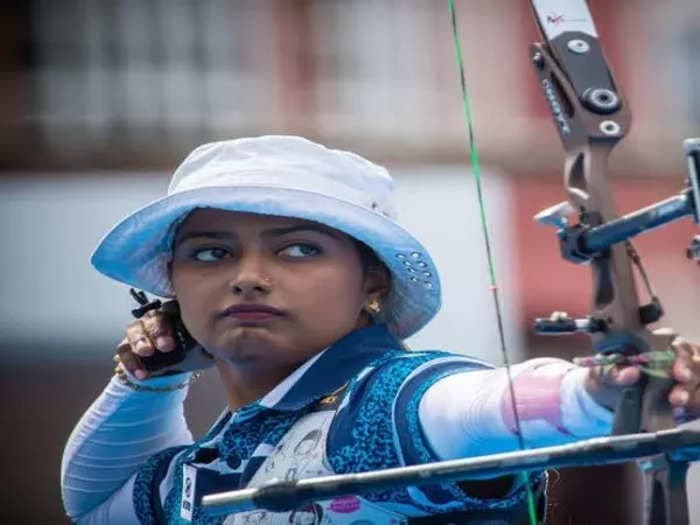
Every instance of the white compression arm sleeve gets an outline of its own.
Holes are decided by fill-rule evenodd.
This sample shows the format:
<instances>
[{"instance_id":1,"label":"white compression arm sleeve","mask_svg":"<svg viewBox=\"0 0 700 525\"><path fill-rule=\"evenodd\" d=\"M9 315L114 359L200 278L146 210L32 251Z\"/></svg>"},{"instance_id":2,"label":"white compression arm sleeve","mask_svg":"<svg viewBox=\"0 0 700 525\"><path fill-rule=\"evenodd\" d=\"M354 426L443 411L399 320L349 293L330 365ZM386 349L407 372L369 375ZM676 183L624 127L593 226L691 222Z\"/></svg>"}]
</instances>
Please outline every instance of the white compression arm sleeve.
<instances>
[{"instance_id":1,"label":"white compression arm sleeve","mask_svg":"<svg viewBox=\"0 0 700 525\"><path fill-rule=\"evenodd\" d=\"M163 392L134 391L114 377L99 397L85 413L71 434L63 454L61 473L61 481L64 506L70 518L78 520L92 511L101 514L99 506L119 490L150 456L168 447L191 443L192 438L184 417L183 402L187 394L187 388ZM190 373L150 379L145 382L133 382L155 387L171 387L188 381Z\"/></svg>"},{"instance_id":2,"label":"white compression arm sleeve","mask_svg":"<svg viewBox=\"0 0 700 525\"><path fill-rule=\"evenodd\" d=\"M440 459L450 459L510 451L519 449L506 369L499 369L459 372L439 380L426 391L419 405L419 419L427 440ZM522 433L526 446L530 448L560 444L610 433L613 415L610 411L594 402L583 386L587 371L563 360L543 358L529 360L511 368Z\"/></svg>"}]
</instances>

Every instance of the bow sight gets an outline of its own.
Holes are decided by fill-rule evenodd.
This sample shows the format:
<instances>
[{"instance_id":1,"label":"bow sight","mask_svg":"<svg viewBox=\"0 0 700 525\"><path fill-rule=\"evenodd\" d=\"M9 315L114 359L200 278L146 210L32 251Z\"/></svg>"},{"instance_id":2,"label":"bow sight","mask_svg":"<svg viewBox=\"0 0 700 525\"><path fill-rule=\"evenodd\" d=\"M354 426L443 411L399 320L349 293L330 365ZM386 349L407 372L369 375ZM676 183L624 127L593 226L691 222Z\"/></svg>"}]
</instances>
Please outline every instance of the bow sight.
<instances>
[{"instance_id":1,"label":"bow sight","mask_svg":"<svg viewBox=\"0 0 700 525\"><path fill-rule=\"evenodd\" d=\"M557 234L559 238L562 258L577 264L589 263L592 259L602 256L613 245L627 241L633 237L687 216L692 216L696 223L700 223L700 138L686 139L683 143L688 165L688 176L685 188L676 195L602 224L592 220L592 215L582 212L577 223L570 224L577 211L567 200L539 212L535 217L538 222L558 228ZM586 318L582 319L572 319L562 312L554 312L550 318L538 318L535 322L535 332L545 335L553 335L580 332L592 332L604 330L607 325L603 319ZM652 303L640 307L640 319L644 325L657 321L663 314L660 303L652 292ZM700 235L695 235L685 253L688 258L700 262ZM649 290L648 281L634 249L628 244L628 252L633 262L638 266Z\"/></svg>"}]
</instances>

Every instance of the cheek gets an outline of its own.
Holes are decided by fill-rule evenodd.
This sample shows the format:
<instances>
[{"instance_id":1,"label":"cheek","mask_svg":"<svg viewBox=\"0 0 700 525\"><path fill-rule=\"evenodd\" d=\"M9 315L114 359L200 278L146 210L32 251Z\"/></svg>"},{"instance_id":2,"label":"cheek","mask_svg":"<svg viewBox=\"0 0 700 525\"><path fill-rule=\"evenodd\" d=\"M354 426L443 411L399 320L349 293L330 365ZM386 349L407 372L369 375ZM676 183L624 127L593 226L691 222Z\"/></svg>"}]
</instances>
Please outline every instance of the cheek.
<instances>
[{"instance_id":1,"label":"cheek","mask_svg":"<svg viewBox=\"0 0 700 525\"><path fill-rule=\"evenodd\" d=\"M226 285L226 276L225 272L198 269L184 264L175 264L172 269L171 276L171 282L175 293L178 298L183 300L194 301L208 297L212 290L219 288Z\"/></svg>"},{"instance_id":2,"label":"cheek","mask_svg":"<svg viewBox=\"0 0 700 525\"><path fill-rule=\"evenodd\" d=\"M299 300L307 304L330 310L340 310L344 308L348 310L355 310L364 300L362 273L353 267L334 267L318 268L304 276L298 276L295 280L295 293Z\"/></svg>"},{"instance_id":3,"label":"cheek","mask_svg":"<svg viewBox=\"0 0 700 525\"><path fill-rule=\"evenodd\" d=\"M195 337L195 331L200 335L208 320L205 313L209 311L205 307L211 302L212 294L212 286L216 287L215 279L208 278L204 278L196 272L189 271L185 268L175 266L171 275L171 281L176 298L180 306L181 316L185 324Z\"/></svg>"}]
</instances>

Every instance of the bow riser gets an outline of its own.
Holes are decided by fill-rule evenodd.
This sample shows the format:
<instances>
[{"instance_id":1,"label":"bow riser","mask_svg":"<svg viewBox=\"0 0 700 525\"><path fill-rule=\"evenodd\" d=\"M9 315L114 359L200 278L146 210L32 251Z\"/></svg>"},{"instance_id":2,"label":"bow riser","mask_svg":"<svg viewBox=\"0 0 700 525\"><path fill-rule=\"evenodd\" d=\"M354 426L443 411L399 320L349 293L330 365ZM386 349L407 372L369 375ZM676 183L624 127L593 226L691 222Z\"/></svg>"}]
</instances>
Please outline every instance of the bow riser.
<instances>
[{"instance_id":1,"label":"bow riser","mask_svg":"<svg viewBox=\"0 0 700 525\"><path fill-rule=\"evenodd\" d=\"M651 307L640 304L629 254L630 244L616 244L594 255L579 255L580 233L618 218L608 180L608 159L612 150L628 131L631 117L623 96L615 84L597 40L583 32L563 32L552 42L534 44L531 49L531 57L566 152L564 175L571 211L566 221L577 223L560 231L563 253L567 259L576 262L589 262L592 270L592 319L597 327L590 334L595 352L634 354L667 349L673 336L652 335L645 327L646 322L659 320L660 311L644 320L645 312ZM655 378L647 384L647 395L642 405L642 387L636 387L626 392L616 414L615 433L629 433L641 430L652 431L671 428L674 424L666 394L671 385L670 381ZM605 92L609 100L615 100L615 110L609 105L595 105L590 102L590 93ZM586 43L583 48L575 46L571 42ZM560 63L567 64L568 70L561 69Z\"/></svg>"}]
</instances>

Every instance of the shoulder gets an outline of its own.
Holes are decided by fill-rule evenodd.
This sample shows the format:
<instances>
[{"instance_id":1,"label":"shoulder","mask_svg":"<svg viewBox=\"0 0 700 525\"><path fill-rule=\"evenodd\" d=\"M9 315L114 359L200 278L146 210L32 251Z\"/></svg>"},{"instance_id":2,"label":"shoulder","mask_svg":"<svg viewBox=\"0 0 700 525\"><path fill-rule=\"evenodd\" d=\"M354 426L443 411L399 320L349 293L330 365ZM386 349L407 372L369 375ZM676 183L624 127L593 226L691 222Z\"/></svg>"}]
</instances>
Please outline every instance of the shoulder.
<instances>
[{"instance_id":1,"label":"shoulder","mask_svg":"<svg viewBox=\"0 0 700 525\"><path fill-rule=\"evenodd\" d=\"M427 389L438 380L450 374L494 368L486 362L467 356L441 351L404 351L393 353L365 368L351 383L329 431L327 443L327 460L335 473L359 472L426 463L438 459L423 436L418 415L419 401ZM466 495L456 484L447 483L418 489L398 489L372 494L372 501L410 504L428 512L443 512L447 510L483 506L483 502Z\"/></svg>"},{"instance_id":2,"label":"shoulder","mask_svg":"<svg viewBox=\"0 0 700 525\"><path fill-rule=\"evenodd\" d=\"M348 454L353 451L352 460L336 466L336 472L349 471L351 463L356 465L365 463L355 453L372 450L372 454L362 455L367 464L363 470L396 466L403 461L395 445L397 437L413 430L417 424L418 404L423 393L433 384L441 378L454 373L472 370L491 368L487 363L467 356L440 351L392 351L371 363L352 379L329 432L329 447L332 456L342 456L341 450Z\"/></svg>"},{"instance_id":3,"label":"shoulder","mask_svg":"<svg viewBox=\"0 0 700 525\"><path fill-rule=\"evenodd\" d=\"M369 363L349 381L344 406L380 402L385 404L397 398L401 394L405 394L407 389L412 391L418 389L424 390L443 377L453 373L492 368L488 363L471 357L437 350L419 351L391 350Z\"/></svg>"},{"instance_id":4,"label":"shoulder","mask_svg":"<svg viewBox=\"0 0 700 525\"><path fill-rule=\"evenodd\" d=\"M393 350L374 360L352 378L348 385L348 392L343 405L363 404L369 401L375 403L382 399L385 403L392 403L402 397L419 390L424 391L441 378L454 373L493 368L493 366L481 360L468 356L437 350L413 351Z\"/></svg>"},{"instance_id":5,"label":"shoulder","mask_svg":"<svg viewBox=\"0 0 700 525\"><path fill-rule=\"evenodd\" d=\"M397 387L396 394L410 383L414 386L432 383L444 376L452 373L493 368L488 362L472 357L439 350L425 350L421 351L411 351L391 352L385 357L378 360L365 369L358 379L376 384L383 384L385 388L391 385Z\"/></svg>"}]
</instances>

